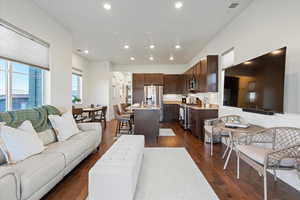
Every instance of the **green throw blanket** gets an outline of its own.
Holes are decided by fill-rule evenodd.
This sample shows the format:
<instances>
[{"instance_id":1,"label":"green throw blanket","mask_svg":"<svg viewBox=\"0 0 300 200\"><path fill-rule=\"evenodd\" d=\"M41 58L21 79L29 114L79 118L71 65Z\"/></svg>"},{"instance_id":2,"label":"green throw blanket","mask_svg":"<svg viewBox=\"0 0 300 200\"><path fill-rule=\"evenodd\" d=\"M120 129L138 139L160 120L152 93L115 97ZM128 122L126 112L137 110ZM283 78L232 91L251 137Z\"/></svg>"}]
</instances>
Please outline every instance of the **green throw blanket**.
<instances>
[{"instance_id":1,"label":"green throw blanket","mask_svg":"<svg viewBox=\"0 0 300 200\"><path fill-rule=\"evenodd\" d=\"M28 120L30 121L37 132L41 132L46 130L50 128L52 128L50 121L48 119L48 115L61 115L60 111L55 107L50 105L46 105L41 107L37 108L23 110L4 112L0 113L0 121L1 121L5 122L7 126L8 126L16 128L20 126L24 121Z\"/></svg>"}]
</instances>

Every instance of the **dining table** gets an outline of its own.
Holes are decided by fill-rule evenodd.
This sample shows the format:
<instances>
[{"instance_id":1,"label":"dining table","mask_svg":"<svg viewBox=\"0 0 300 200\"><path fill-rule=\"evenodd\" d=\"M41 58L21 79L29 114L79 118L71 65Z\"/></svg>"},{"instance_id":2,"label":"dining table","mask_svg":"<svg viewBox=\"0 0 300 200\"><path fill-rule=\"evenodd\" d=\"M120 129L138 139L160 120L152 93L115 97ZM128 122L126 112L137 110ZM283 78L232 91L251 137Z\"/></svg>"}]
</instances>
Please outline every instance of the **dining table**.
<instances>
[{"instance_id":1,"label":"dining table","mask_svg":"<svg viewBox=\"0 0 300 200\"><path fill-rule=\"evenodd\" d=\"M97 119L95 118L97 113L98 112L102 111L103 107L101 106L97 106L95 107L89 107L83 108L83 112L86 113L88 113L89 117L90 119L91 117L91 121L95 121Z\"/></svg>"},{"instance_id":2,"label":"dining table","mask_svg":"<svg viewBox=\"0 0 300 200\"><path fill-rule=\"evenodd\" d=\"M230 143L226 145L229 145L227 149L229 148L230 149L226 159L226 161L224 165L224 170L226 169L233 149L235 149L238 141L239 137L248 135L255 134L260 131L266 128L263 127L258 125L252 124L248 124L248 126L244 128L240 127L234 127L226 126L226 124L225 123L221 123L215 126L215 128L216 128L222 132L227 133L228 133L229 142ZM225 150L225 154L226 156L226 152Z\"/></svg>"}]
</instances>

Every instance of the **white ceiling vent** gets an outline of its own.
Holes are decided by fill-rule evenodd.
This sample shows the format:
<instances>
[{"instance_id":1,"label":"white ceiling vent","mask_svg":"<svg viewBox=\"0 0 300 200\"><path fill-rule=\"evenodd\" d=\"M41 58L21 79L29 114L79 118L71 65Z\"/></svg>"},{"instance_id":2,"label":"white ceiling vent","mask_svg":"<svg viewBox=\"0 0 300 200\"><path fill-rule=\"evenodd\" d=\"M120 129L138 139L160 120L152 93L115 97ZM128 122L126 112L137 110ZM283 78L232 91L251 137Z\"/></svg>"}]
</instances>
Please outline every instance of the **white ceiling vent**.
<instances>
[{"instance_id":1,"label":"white ceiling vent","mask_svg":"<svg viewBox=\"0 0 300 200\"><path fill-rule=\"evenodd\" d=\"M239 5L239 3L231 3L229 6L229 8L233 9L234 8L238 7Z\"/></svg>"}]
</instances>

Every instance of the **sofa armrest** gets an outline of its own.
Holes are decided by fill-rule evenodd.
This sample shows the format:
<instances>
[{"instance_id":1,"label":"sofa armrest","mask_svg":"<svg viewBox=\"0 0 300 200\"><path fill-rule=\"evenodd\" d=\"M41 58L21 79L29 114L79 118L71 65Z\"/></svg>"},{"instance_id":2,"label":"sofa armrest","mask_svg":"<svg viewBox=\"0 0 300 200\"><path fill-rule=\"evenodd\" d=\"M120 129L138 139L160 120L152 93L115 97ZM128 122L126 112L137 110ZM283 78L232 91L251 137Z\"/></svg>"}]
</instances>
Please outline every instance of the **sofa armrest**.
<instances>
[{"instance_id":1,"label":"sofa armrest","mask_svg":"<svg viewBox=\"0 0 300 200\"><path fill-rule=\"evenodd\" d=\"M15 170L14 171L12 167L6 165L0 166L0 199L19 200L20 198L20 180L19 176Z\"/></svg>"},{"instance_id":2,"label":"sofa armrest","mask_svg":"<svg viewBox=\"0 0 300 200\"><path fill-rule=\"evenodd\" d=\"M96 143L96 147L99 148L100 143L102 139L102 127L100 123L96 122L92 123L79 123L77 124L79 129L82 131L93 131L97 133L98 133L98 140L97 140L98 142Z\"/></svg>"},{"instance_id":3,"label":"sofa armrest","mask_svg":"<svg viewBox=\"0 0 300 200\"><path fill-rule=\"evenodd\" d=\"M77 124L78 128L82 131L85 131L94 130L102 132L102 127L100 123L96 122L92 123L94 122L90 123L79 123Z\"/></svg>"}]
</instances>

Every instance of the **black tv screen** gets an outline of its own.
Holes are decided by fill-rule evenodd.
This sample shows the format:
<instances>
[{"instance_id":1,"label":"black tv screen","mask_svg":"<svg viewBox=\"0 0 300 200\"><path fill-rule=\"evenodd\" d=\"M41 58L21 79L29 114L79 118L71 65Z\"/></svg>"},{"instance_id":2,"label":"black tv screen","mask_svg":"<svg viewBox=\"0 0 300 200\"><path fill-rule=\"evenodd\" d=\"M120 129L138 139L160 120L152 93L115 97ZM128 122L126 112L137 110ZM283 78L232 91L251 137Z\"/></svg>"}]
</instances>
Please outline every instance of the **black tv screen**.
<instances>
[{"instance_id":1,"label":"black tv screen","mask_svg":"<svg viewBox=\"0 0 300 200\"><path fill-rule=\"evenodd\" d=\"M240 64L225 69L223 105L228 106L257 110L268 111L276 113L283 113L284 89L286 54L286 47L284 47Z\"/></svg>"}]
</instances>

